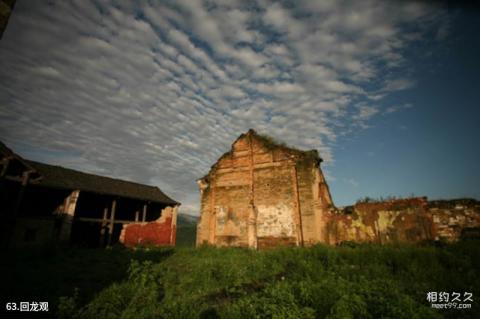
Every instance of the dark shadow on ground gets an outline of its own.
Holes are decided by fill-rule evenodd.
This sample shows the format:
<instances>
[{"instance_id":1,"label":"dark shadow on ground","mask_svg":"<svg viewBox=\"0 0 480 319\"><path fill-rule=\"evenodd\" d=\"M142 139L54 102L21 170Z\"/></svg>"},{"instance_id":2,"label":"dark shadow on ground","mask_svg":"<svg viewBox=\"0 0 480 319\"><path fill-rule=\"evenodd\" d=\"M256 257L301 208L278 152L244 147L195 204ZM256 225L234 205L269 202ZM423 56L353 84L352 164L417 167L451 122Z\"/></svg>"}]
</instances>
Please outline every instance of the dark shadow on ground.
<instances>
[{"instance_id":1,"label":"dark shadow on ground","mask_svg":"<svg viewBox=\"0 0 480 319\"><path fill-rule=\"evenodd\" d=\"M120 247L91 249L85 248L66 248L62 249L49 247L23 250L12 250L3 253L0 263L0 299L4 313L6 302L14 302L18 304L23 301L49 302L49 314L54 315L60 296L72 296L74 292L78 288L79 304L83 305L91 301L97 293L114 283L127 279L129 266L132 260L142 261L147 260L157 263L162 261L174 252L173 248L145 249L132 250Z\"/></svg>"}]
</instances>

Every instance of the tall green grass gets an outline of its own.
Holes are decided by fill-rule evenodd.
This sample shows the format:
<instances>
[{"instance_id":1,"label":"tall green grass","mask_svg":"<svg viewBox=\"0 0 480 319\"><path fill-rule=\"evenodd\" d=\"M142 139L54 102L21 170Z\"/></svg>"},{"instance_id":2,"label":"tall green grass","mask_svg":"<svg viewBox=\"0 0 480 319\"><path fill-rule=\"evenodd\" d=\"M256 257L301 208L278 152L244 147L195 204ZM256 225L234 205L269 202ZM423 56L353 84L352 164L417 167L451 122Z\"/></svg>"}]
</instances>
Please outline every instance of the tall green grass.
<instances>
[{"instance_id":1,"label":"tall green grass","mask_svg":"<svg viewBox=\"0 0 480 319\"><path fill-rule=\"evenodd\" d=\"M259 252L245 249L204 247L197 249L190 248L162 249L132 252L123 250L113 251L93 251L94 254L116 254L123 257L111 257L112 261L129 259L122 278L116 278L94 293L84 293L80 287L76 290L66 282L64 288L70 288L70 293L59 296L56 300L56 315L65 318L478 318L478 307L476 299L480 292L480 246L478 241L467 241L443 247L406 245L384 246L367 244L350 247L334 247L318 246L307 248L283 248ZM463 292L473 292L472 309L458 310L432 309L425 298L428 291ZM78 263L79 259L72 260L62 259L67 263ZM84 272L95 272L93 268L85 267ZM109 276L99 271L98 276Z\"/></svg>"}]
</instances>

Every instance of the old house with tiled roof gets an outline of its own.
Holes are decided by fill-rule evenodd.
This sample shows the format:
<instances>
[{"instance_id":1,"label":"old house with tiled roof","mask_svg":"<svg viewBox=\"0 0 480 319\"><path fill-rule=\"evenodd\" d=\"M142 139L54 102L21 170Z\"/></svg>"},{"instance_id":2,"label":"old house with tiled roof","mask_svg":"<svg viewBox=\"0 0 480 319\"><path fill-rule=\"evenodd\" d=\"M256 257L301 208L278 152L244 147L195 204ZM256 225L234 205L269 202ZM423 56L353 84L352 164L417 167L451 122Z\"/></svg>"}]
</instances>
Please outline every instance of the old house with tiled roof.
<instances>
[{"instance_id":1,"label":"old house with tiled roof","mask_svg":"<svg viewBox=\"0 0 480 319\"><path fill-rule=\"evenodd\" d=\"M12 245L37 245L41 243L67 243L90 246L98 246L111 245L119 242L128 246L141 245L174 245L176 233L176 216L179 203L166 195L157 187L82 172L62 167L26 160L13 152L4 144L0 142L0 199L2 220L6 221L2 226L2 242Z\"/></svg>"}]
</instances>

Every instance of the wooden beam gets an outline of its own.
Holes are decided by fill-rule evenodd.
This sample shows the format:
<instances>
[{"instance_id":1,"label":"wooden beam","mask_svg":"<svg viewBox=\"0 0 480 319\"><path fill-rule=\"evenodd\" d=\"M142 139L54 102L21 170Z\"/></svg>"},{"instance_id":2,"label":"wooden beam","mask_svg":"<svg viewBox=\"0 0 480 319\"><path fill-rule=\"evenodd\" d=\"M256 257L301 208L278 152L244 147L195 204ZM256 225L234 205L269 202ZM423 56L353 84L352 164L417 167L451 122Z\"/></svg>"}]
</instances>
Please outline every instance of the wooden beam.
<instances>
[{"instance_id":1,"label":"wooden beam","mask_svg":"<svg viewBox=\"0 0 480 319\"><path fill-rule=\"evenodd\" d=\"M22 177L14 176L8 176L8 175L4 177L7 180L17 182L22 182Z\"/></svg>"},{"instance_id":2,"label":"wooden beam","mask_svg":"<svg viewBox=\"0 0 480 319\"><path fill-rule=\"evenodd\" d=\"M138 209L135 213L135 222L138 222L139 218L139 213Z\"/></svg>"},{"instance_id":3,"label":"wooden beam","mask_svg":"<svg viewBox=\"0 0 480 319\"><path fill-rule=\"evenodd\" d=\"M102 245L102 247L105 243L105 236L108 219L108 208L106 207L105 206L103 214L103 218L101 220L97 220L100 222L101 222L100 239L100 245ZM77 218L77 220L83 221L85 219L81 218ZM96 219L94 220L97 221Z\"/></svg>"},{"instance_id":4,"label":"wooden beam","mask_svg":"<svg viewBox=\"0 0 480 319\"><path fill-rule=\"evenodd\" d=\"M89 222L94 222L101 223L107 225L107 223L104 219L96 218L83 217L79 217L75 219L78 221ZM123 224L140 223L130 220L124 220L116 219L115 221L114 219L114 224Z\"/></svg>"},{"instance_id":5,"label":"wooden beam","mask_svg":"<svg viewBox=\"0 0 480 319\"><path fill-rule=\"evenodd\" d=\"M20 182L20 184L23 180L23 177L13 176L5 175L3 178L10 181L16 182ZM29 177L29 184L38 184L38 182L42 180L43 177L41 177L33 178ZM28 172L32 172L34 171L30 171Z\"/></svg>"},{"instance_id":6,"label":"wooden beam","mask_svg":"<svg viewBox=\"0 0 480 319\"><path fill-rule=\"evenodd\" d=\"M108 241L108 245L110 246L112 242L113 233L115 213L116 207L116 200L115 198L112 202L111 212L110 217L109 234Z\"/></svg>"}]
</instances>

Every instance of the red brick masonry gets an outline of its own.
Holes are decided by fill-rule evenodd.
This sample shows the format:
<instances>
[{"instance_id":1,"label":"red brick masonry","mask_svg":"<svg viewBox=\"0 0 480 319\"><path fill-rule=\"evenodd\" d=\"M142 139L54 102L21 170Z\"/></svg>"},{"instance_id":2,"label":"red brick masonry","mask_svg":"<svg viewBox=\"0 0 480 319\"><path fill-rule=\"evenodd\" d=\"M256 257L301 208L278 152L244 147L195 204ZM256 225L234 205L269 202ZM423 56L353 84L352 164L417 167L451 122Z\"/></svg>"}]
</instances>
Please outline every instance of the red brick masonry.
<instances>
[{"instance_id":1,"label":"red brick masonry","mask_svg":"<svg viewBox=\"0 0 480 319\"><path fill-rule=\"evenodd\" d=\"M162 216L156 221L145 223L134 223L123 226L121 237L121 242L128 247L133 247L138 245L155 246L174 246L176 241L176 209L168 207L162 211Z\"/></svg>"}]
</instances>

